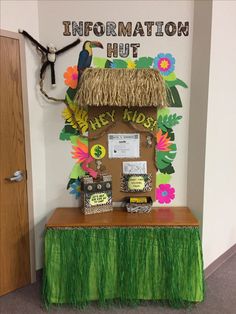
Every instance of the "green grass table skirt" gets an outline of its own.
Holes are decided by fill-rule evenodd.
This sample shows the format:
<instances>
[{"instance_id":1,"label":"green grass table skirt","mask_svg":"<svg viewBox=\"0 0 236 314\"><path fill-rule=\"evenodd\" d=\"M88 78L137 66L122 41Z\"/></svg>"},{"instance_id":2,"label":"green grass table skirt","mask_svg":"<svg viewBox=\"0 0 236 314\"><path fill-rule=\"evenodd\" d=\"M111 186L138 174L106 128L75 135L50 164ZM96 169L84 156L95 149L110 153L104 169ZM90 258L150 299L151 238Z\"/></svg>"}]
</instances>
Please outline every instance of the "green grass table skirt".
<instances>
[{"instance_id":1,"label":"green grass table skirt","mask_svg":"<svg viewBox=\"0 0 236 314\"><path fill-rule=\"evenodd\" d=\"M121 304L136 304L142 300L164 301L173 306L180 307L190 303L203 301L204 297L203 266L201 245L198 227L149 227L145 228L133 227L116 228L70 228L47 229L45 236L45 262L43 280L43 299L46 306L53 304L70 304L76 306L84 306L90 301L96 300L103 305L118 301Z\"/></svg>"}]
</instances>

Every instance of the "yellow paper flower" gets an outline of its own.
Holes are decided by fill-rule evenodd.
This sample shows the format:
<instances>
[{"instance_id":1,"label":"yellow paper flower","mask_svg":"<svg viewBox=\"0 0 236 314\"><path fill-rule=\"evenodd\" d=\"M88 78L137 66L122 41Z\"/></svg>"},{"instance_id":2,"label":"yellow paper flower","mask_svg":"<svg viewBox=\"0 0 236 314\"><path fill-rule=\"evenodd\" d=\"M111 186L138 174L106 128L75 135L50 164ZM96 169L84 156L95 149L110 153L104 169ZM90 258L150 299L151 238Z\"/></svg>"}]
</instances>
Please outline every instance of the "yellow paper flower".
<instances>
[{"instance_id":1,"label":"yellow paper flower","mask_svg":"<svg viewBox=\"0 0 236 314\"><path fill-rule=\"evenodd\" d=\"M128 60L127 63L127 68L132 69L136 67L136 65L134 61L132 60Z\"/></svg>"}]
</instances>

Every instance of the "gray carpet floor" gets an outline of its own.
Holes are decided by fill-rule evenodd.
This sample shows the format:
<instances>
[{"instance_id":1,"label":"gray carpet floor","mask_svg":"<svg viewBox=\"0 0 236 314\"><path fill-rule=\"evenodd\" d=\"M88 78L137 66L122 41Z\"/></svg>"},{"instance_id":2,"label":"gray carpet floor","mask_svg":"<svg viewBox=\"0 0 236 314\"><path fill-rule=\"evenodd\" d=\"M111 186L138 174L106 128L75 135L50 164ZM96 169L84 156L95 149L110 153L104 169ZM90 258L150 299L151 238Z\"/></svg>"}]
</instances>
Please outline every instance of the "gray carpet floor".
<instances>
[{"instance_id":1,"label":"gray carpet floor","mask_svg":"<svg viewBox=\"0 0 236 314\"><path fill-rule=\"evenodd\" d=\"M40 297L40 282L27 286L0 298L0 314L39 314L41 313L56 314L78 313L87 314L156 314L160 313L167 314L172 314L176 313L181 314L189 313L194 314L236 314L236 255L234 255L206 280L206 298L204 302L195 306L190 309L182 309L178 310L160 306L153 304L146 304L132 308L127 307L117 308L100 309L96 305L92 305L83 310L74 309L67 307L52 307L48 312L43 308Z\"/></svg>"}]
</instances>

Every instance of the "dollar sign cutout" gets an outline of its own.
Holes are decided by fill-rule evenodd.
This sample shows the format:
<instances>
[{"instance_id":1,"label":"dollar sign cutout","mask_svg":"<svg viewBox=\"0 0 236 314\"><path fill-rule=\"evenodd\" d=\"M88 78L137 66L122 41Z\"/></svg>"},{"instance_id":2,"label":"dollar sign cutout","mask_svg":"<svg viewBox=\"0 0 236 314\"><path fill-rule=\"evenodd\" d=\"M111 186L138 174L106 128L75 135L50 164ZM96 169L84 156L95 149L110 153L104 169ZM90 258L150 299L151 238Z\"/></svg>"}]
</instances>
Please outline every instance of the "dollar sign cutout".
<instances>
[{"instance_id":1,"label":"dollar sign cutout","mask_svg":"<svg viewBox=\"0 0 236 314\"><path fill-rule=\"evenodd\" d=\"M99 159L102 154L102 150L100 145L96 146L94 153L97 158Z\"/></svg>"},{"instance_id":2,"label":"dollar sign cutout","mask_svg":"<svg viewBox=\"0 0 236 314\"><path fill-rule=\"evenodd\" d=\"M90 151L91 156L95 159L98 160L104 158L104 157L106 154L106 150L104 146L100 144L97 144L93 145Z\"/></svg>"}]
</instances>

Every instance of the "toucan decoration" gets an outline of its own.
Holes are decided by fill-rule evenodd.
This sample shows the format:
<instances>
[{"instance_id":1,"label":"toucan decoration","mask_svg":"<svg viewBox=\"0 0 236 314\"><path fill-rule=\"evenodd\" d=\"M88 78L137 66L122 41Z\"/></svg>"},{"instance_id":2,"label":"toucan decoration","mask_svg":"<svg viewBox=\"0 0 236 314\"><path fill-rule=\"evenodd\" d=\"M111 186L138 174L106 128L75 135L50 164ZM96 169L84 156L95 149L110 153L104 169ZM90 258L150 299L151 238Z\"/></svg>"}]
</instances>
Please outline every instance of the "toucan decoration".
<instances>
[{"instance_id":1,"label":"toucan decoration","mask_svg":"<svg viewBox=\"0 0 236 314\"><path fill-rule=\"evenodd\" d=\"M79 38L70 44L58 50L56 48L53 44L49 44L46 48L42 45L36 40L27 32L23 30L19 29L19 33L20 33L31 41L41 53L42 55L42 64L43 62L40 72L40 79L42 80L47 67L50 65L51 73L51 83L54 87L56 83L55 76L55 70L54 66L56 59L57 56L75 46L79 44L80 43L80 39Z\"/></svg>"},{"instance_id":2,"label":"toucan decoration","mask_svg":"<svg viewBox=\"0 0 236 314\"><path fill-rule=\"evenodd\" d=\"M82 73L84 69L88 68L91 66L93 53L93 48L103 48L103 46L100 42L96 41L85 41L83 45L83 48L79 55L77 67L78 71L78 81L77 85L78 87L79 80ZM77 89L73 89L69 87L67 91L67 92L70 96L71 99L74 99Z\"/></svg>"},{"instance_id":3,"label":"toucan decoration","mask_svg":"<svg viewBox=\"0 0 236 314\"><path fill-rule=\"evenodd\" d=\"M100 42L96 41L85 41L83 46L83 50L80 52L78 62L78 71L82 71L86 68L90 67L92 61L93 49L91 48L103 48L103 46Z\"/></svg>"}]
</instances>

